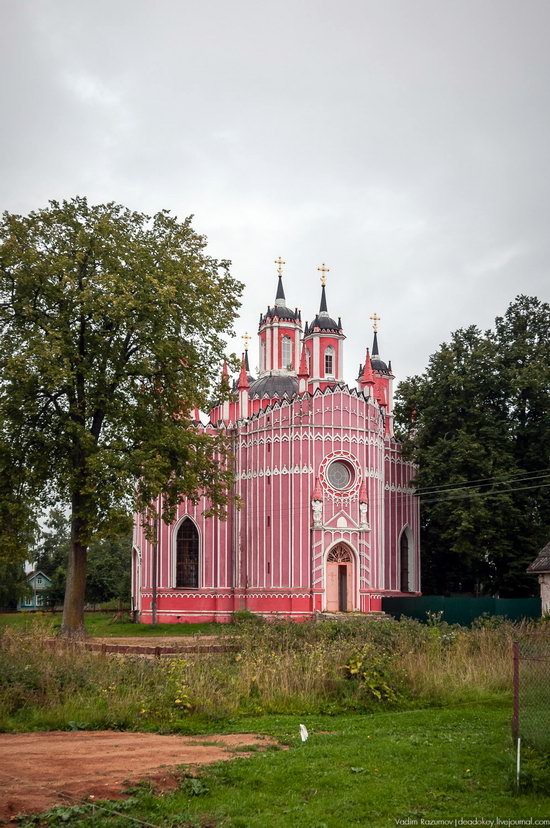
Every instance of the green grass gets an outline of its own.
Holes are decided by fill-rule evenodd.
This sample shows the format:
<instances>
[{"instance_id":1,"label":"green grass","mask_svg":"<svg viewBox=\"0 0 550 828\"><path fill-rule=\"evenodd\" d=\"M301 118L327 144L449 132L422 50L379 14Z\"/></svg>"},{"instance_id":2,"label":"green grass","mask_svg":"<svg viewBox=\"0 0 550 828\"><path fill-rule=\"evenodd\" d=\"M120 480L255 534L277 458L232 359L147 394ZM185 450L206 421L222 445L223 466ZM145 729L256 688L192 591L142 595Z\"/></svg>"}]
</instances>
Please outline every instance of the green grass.
<instances>
[{"instance_id":1,"label":"green grass","mask_svg":"<svg viewBox=\"0 0 550 828\"><path fill-rule=\"evenodd\" d=\"M107 612L91 612L85 613L85 625L87 633L94 637L146 637L173 636L214 635L224 631L220 628L226 625L214 623L178 624L159 624L155 625L133 623L129 620L115 621L117 614L114 610ZM61 627L61 613L33 613L19 612L17 613L0 614L0 632L4 629L10 627L17 629L31 629L33 625L52 619L55 631ZM123 617L129 618L126 612Z\"/></svg>"},{"instance_id":2,"label":"green grass","mask_svg":"<svg viewBox=\"0 0 550 828\"><path fill-rule=\"evenodd\" d=\"M106 807L122 814L64 809L44 820L50 825L76 823L83 826L130 826L129 816L159 826L240 826L248 828L347 828L351 826L397 826L397 819L424 820L461 819L520 819L549 817L550 809L550 787L515 794L512 785L514 760L510 734L510 707L488 704L479 706L353 715L297 717L283 716L240 718L231 724L231 730L264 732L291 746L288 750L271 750L201 770L198 780L184 777L177 792L157 795L145 786L137 787L128 803L104 803ZM300 720L310 729L310 739L302 746L297 735Z\"/></svg>"}]
</instances>

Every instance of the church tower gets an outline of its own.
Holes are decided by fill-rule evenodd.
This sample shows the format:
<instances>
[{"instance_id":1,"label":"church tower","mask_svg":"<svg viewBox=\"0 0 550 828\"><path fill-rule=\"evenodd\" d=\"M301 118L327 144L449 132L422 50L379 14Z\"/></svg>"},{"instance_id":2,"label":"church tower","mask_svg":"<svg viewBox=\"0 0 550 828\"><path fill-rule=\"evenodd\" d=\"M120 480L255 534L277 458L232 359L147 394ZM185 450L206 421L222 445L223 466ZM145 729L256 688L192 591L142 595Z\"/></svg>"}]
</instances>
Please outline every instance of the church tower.
<instances>
[{"instance_id":1,"label":"church tower","mask_svg":"<svg viewBox=\"0 0 550 828\"><path fill-rule=\"evenodd\" d=\"M298 309L293 310L287 307L282 277L282 268L285 263L280 256L276 261L278 272L278 284L274 307L268 306L267 312L260 317L259 330L259 377L267 374L296 375L299 367L300 351L301 317Z\"/></svg>"},{"instance_id":2,"label":"church tower","mask_svg":"<svg viewBox=\"0 0 550 828\"><path fill-rule=\"evenodd\" d=\"M269 306L266 313L260 315L258 335L259 339L259 376L250 386L250 398L281 398L286 394L289 398L296 393L298 385L297 375L299 370L301 350L300 345L302 329L301 313L297 308L293 310L287 306L282 277L282 269L285 261L280 256L276 261L278 276L278 283L274 307Z\"/></svg>"},{"instance_id":3,"label":"church tower","mask_svg":"<svg viewBox=\"0 0 550 828\"><path fill-rule=\"evenodd\" d=\"M323 263L318 269L321 273L321 280L322 290L319 311L310 325L306 325L304 335L309 373L309 391L313 392L319 388L323 390L340 382L344 382L343 369L343 342L345 338L340 318L336 321L329 316L325 289L327 280L326 275L330 270Z\"/></svg>"}]
</instances>

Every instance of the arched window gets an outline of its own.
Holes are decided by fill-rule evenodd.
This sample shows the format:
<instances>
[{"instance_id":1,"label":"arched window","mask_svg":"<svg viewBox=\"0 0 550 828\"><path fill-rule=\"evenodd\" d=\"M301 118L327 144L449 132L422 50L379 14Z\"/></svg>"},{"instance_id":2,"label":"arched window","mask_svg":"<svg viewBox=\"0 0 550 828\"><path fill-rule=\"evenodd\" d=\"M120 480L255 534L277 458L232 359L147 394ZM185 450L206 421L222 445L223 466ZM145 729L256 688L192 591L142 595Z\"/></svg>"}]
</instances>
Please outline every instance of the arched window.
<instances>
[{"instance_id":1,"label":"arched window","mask_svg":"<svg viewBox=\"0 0 550 828\"><path fill-rule=\"evenodd\" d=\"M290 337L284 336L282 340L282 368L288 369L292 369L292 343Z\"/></svg>"},{"instance_id":2,"label":"arched window","mask_svg":"<svg viewBox=\"0 0 550 828\"><path fill-rule=\"evenodd\" d=\"M400 541L400 588L402 592L411 592L409 580L409 541L407 533L405 529L402 533Z\"/></svg>"},{"instance_id":3,"label":"arched window","mask_svg":"<svg viewBox=\"0 0 550 828\"><path fill-rule=\"evenodd\" d=\"M186 518L182 522L177 532L176 547L176 587L183 587L198 588L199 584L199 538L197 529L192 520Z\"/></svg>"},{"instance_id":4,"label":"arched window","mask_svg":"<svg viewBox=\"0 0 550 828\"><path fill-rule=\"evenodd\" d=\"M324 359L325 367L325 376L334 376L334 350L332 346L328 346L325 351Z\"/></svg>"},{"instance_id":5,"label":"arched window","mask_svg":"<svg viewBox=\"0 0 550 828\"><path fill-rule=\"evenodd\" d=\"M262 340L260 343L260 370L265 372L266 368L266 349L265 342Z\"/></svg>"}]
</instances>

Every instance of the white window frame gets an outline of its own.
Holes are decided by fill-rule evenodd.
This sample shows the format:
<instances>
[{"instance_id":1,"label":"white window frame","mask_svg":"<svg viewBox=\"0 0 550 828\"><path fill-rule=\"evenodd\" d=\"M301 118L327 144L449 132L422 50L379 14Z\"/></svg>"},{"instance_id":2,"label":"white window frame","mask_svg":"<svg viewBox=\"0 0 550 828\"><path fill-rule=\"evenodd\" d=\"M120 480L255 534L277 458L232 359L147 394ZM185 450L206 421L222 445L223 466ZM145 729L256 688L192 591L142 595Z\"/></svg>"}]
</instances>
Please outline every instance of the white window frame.
<instances>
[{"instance_id":1,"label":"white window frame","mask_svg":"<svg viewBox=\"0 0 550 828\"><path fill-rule=\"evenodd\" d=\"M282 363L281 367L284 369L292 368L292 339L286 335L282 337L281 352L281 357Z\"/></svg>"},{"instance_id":2,"label":"white window frame","mask_svg":"<svg viewBox=\"0 0 550 828\"><path fill-rule=\"evenodd\" d=\"M335 351L332 346L328 346L324 352L324 375L327 377L335 377ZM327 358L330 358L330 370L327 370Z\"/></svg>"}]
</instances>

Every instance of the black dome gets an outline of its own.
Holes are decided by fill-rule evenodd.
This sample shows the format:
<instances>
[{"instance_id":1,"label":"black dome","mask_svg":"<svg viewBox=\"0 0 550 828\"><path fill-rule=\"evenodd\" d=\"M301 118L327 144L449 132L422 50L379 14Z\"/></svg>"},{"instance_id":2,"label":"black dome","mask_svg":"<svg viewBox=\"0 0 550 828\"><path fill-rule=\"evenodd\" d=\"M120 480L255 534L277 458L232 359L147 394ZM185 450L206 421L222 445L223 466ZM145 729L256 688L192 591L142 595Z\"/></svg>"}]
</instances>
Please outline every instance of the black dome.
<instances>
[{"instance_id":1,"label":"black dome","mask_svg":"<svg viewBox=\"0 0 550 828\"><path fill-rule=\"evenodd\" d=\"M266 319L271 318L277 317L280 319L286 319L295 321L299 319L299 313L288 308L284 306L276 306L274 307L269 307L265 315L262 319L262 321Z\"/></svg>"},{"instance_id":2,"label":"black dome","mask_svg":"<svg viewBox=\"0 0 550 828\"><path fill-rule=\"evenodd\" d=\"M289 398L298 392L298 381L297 377L289 375L275 375L269 374L255 380L251 385L249 391L250 397L258 397L262 398L266 395L271 398L276 395L281 399L285 393Z\"/></svg>"},{"instance_id":3,"label":"black dome","mask_svg":"<svg viewBox=\"0 0 550 828\"><path fill-rule=\"evenodd\" d=\"M334 320L328 316L317 315L313 321L310 326L310 331L317 327L323 330L327 330L339 332L341 326Z\"/></svg>"},{"instance_id":4,"label":"black dome","mask_svg":"<svg viewBox=\"0 0 550 828\"><path fill-rule=\"evenodd\" d=\"M378 357L373 357L371 360L373 370L385 373L390 373L387 364Z\"/></svg>"}]
</instances>

